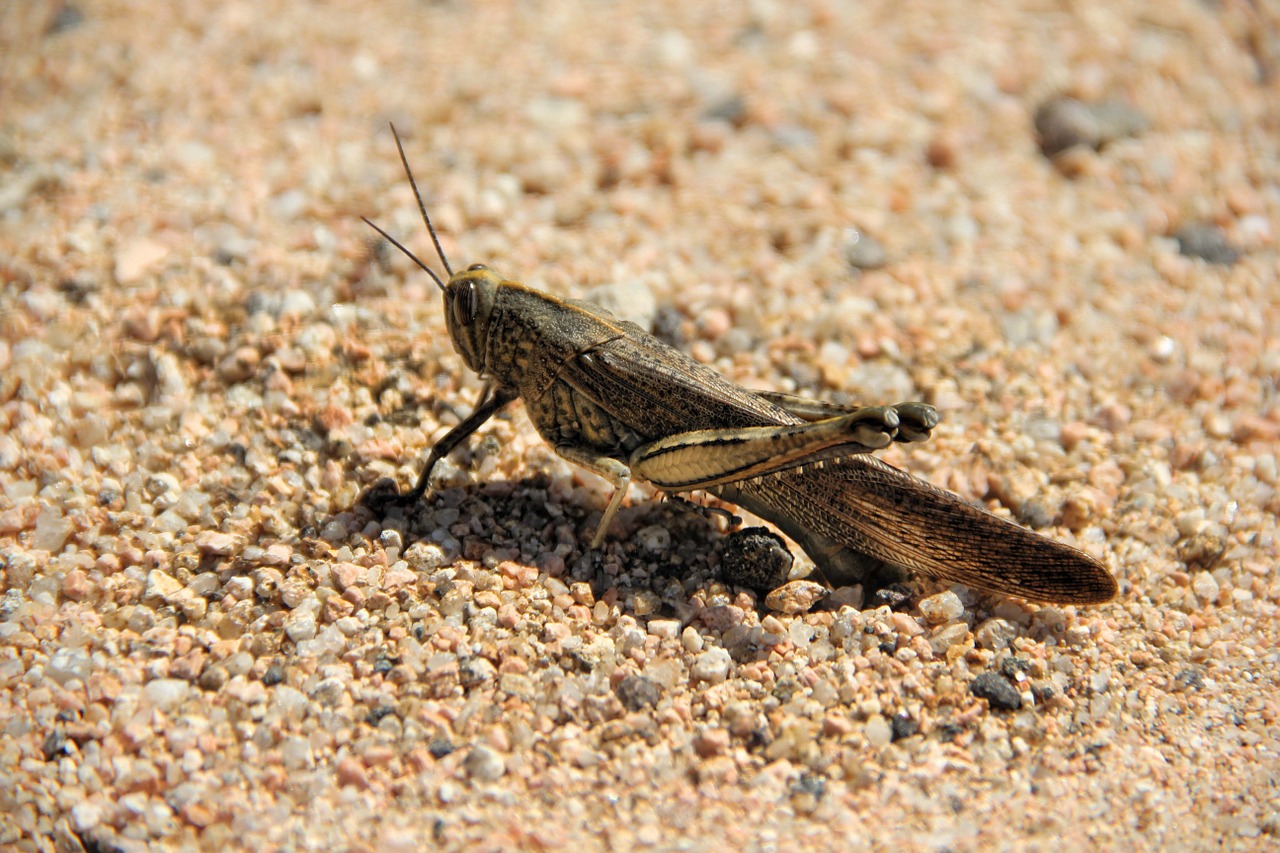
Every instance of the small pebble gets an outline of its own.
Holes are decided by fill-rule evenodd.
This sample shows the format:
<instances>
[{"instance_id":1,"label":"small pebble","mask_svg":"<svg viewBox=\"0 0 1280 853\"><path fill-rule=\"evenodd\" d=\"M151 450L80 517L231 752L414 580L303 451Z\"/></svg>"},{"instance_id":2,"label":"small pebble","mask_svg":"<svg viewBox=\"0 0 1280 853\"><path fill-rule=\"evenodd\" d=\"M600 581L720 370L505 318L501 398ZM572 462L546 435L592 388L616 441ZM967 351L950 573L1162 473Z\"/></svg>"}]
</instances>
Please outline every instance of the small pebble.
<instances>
[{"instance_id":1,"label":"small pebble","mask_svg":"<svg viewBox=\"0 0 1280 853\"><path fill-rule=\"evenodd\" d=\"M910 588L901 584L894 583L883 586L876 590L872 598L872 606L877 607L886 606L892 609L898 609L907 605L912 597L912 592Z\"/></svg>"},{"instance_id":2,"label":"small pebble","mask_svg":"<svg viewBox=\"0 0 1280 853\"><path fill-rule=\"evenodd\" d=\"M905 712L901 712L891 717L890 724L893 742L915 735L919 732L920 727L918 722Z\"/></svg>"},{"instance_id":3,"label":"small pebble","mask_svg":"<svg viewBox=\"0 0 1280 853\"><path fill-rule=\"evenodd\" d=\"M506 764L504 759L498 752L484 745L477 745L471 749L464 760L463 766L470 778L480 782L495 782L506 773Z\"/></svg>"},{"instance_id":4,"label":"small pebble","mask_svg":"<svg viewBox=\"0 0 1280 853\"><path fill-rule=\"evenodd\" d=\"M881 243L873 237L865 232L854 228L847 228L844 232L844 256L846 261L852 268L862 270L872 270L882 268L887 262L887 252Z\"/></svg>"},{"instance_id":5,"label":"small pebble","mask_svg":"<svg viewBox=\"0 0 1280 853\"><path fill-rule=\"evenodd\" d=\"M1008 679L994 672L984 672L975 678L970 687L971 692L975 697L986 699L993 710L1010 711L1021 709L1022 705L1021 695L1017 689Z\"/></svg>"},{"instance_id":6,"label":"small pebble","mask_svg":"<svg viewBox=\"0 0 1280 853\"><path fill-rule=\"evenodd\" d=\"M620 682L615 690L619 699L629 711L638 711L656 707L662 696L662 688L656 681L639 675L629 675Z\"/></svg>"},{"instance_id":7,"label":"small pebble","mask_svg":"<svg viewBox=\"0 0 1280 853\"><path fill-rule=\"evenodd\" d=\"M650 634L661 639L674 639L680 634L681 628L681 624L679 620L662 619L651 619L648 623L648 629Z\"/></svg>"},{"instance_id":8,"label":"small pebble","mask_svg":"<svg viewBox=\"0 0 1280 853\"><path fill-rule=\"evenodd\" d=\"M147 683L143 692L148 702L161 710L170 710L179 704L189 693L191 685L187 681L171 678L154 679Z\"/></svg>"},{"instance_id":9,"label":"small pebble","mask_svg":"<svg viewBox=\"0 0 1280 853\"><path fill-rule=\"evenodd\" d=\"M1055 97L1042 104L1037 110L1034 121L1043 153L1048 157L1053 157L1075 146L1098 149L1110 142L1141 133L1147 127L1147 119L1133 107L1123 102L1086 103L1070 97Z\"/></svg>"},{"instance_id":10,"label":"small pebble","mask_svg":"<svg viewBox=\"0 0 1280 853\"><path fill-rule=\"evenodd\" d=\"M153 570L148 575L145 597L150 598L159 598L164 599L176 593L183 588L181 582L161 570Z\"/></svg>"},{"instance_id":11,"label":"small pebble","mask_svg":"<svg viewBox=\"0 0 1280 853\"><path fill-rule=\"evenodd\" d=\"M31 540L32 549L47 551L52 554L61 551L74 529L72 521L63 515L57 507L48 505L41 509L36 518L34 533Z\"/></svg>"},{"instance_id":12,"label":"small pebble","mask_svg":"<svg viewBox=\"0 0 1280 853\"><path fill-rule=\"evenodd\" d=\"M710 630L723 634L742 624L745 614L743 608L733 605L716 605L703 610L700 617L703 623Z\"/></svg>"},{"instance_id":13,"label":"small pebble","mask_svg":"<svg viewBox=\"0 0 1280 853\"><path fill-rule=\"evenodd\" d=\"M1198 599L1206 603L1213 603L1217 601L1221 593L1220 587L1213 575L1206 571L1196 573L1192 581L1192 589Z\"/></svg>"},{"instance_id":14,"label":"small pebble","mask_svg":"<svg viewBox=\"0 0 1280 853\"><path fill-rule=\"evenodd\" d=\"M947 591L922 599L919 603L919 608L926 621L934 625L945 623L958 619L964 614L964 606L958 595L951 591Z\"/></svg>"},{"instance_id":15,"label":"small pebble","mask_svg":"<svg viewBox=\"0 0 1280 853\"><path fill-rule=\"evenodd\" d=\"M632 278L624 281L598 286L587 291L583 296L584 300L607 310L620 319L634 322L643 329L650 330L653 326L657 311L657 303L652 290L645 280L638 278Z\"/></svg>"},{"instance_id":16,"label":"small pebble","mask_svg":"<svg viewBox=\"0 0 1280 853\"><path fill-rule=\"evenodd\" d=\"M98 802L83 801L74 804L71 808L70 813L72 824L78 832L85 833L92 830L101 823L103 811L103 804Z\"/></svg>"},{"instance_id":17,"label":"small pebble","mask_svg":"<svg viewBox=\"0 0 1280 853\"><path fill-rule=\"evenodd\" d=\"M118 250L115 257L114 274L117 282L123 285L134 284L169 255L169 249L157 241L147 238L140 238L127 243Z\"/></svg>"},{"instance_id":18,"label":"small pebble","mask_svg":"<svg viewBox=\"0 0 1280 853\"><path fill-rule=\"evenodd\" d=\"M773 610L792 615L807 612L818 602L825 598L828 592L827 588L821 584L804 580L796 580L785 584L769 593L765 601L766 606Z\"/></svg>"},{"instance_id":19,"label":"small pebble","mask_svg":"<svg viewBox=\"0 0 1280 853\"><path fill-rule=\"evenodd\" d=\"M1214 225L1199 223L1184 225L1173 235L1178 245L1179 252L1185 256L1197 258L1219 265L1228 266L1237 262L1240 256L1240 251L1229 243L1222 229Z\"/></svg>"},{"instance_id":20,"label":"small pebble","mask_svg":"<svg viewBox=\"0 0 1280 853\"><path fill-rule=\"evenodd\" d=\"M769 614L762 618L761 623L761 627L767 634L777 638L780 641L787 633L787 628L776 616Z\"/></svg>"},{"instance_id":21,"label":"small pebble","mask_svg":"<svg viewBox=\"0 0 1280 853\"><path fill-rule=\"evenodd\" d=\"M730 733L726 728L705 728L695 736L693 742L694 751L701 757L705 758L722 754L727 751L730 745Z\"/></svg>"},{"instance_id":22,"label":"small pebble","mask_svg":"<svg viewBox=\"0 0 1280 853\"><path fill-rule=\"evenodd\" d=\"M285 634L296 643L315 638L317 627L314 613L299 610L294 612L285 624Z\"/></svg>"},{"instance_id":23,"label":"small pebble","mask_svg":"<svg viewBox=\"0 0 1280 853\"><path fill-rule=\"evenodd\" d=\"M727 650L723 648L712 648L698 655L693 664L690 671L691 675L695 681L703 681L713 685L721 683L727 679L732 667L732 660Z\"/></svg>"},{"instance_id":24,"label":"small pebble","mask_svg":"<svg viewBox=\"0 0 1280 853\"><path fill-rule=\"evenodd\" d=\"M863 727L863 733L869 743L873 748L882 749L890 744L893 739L893 733L891 725L882 714L872 714Z\"/></svg>"},{"instance_id":25,"label":"small pebble","mask_svg":"<svg viewBox=\"0 0 1280 853\"><path fill-rule=\"evenodd\" d=\"M86 680L90 674L92 665L90 655L82 648L72 648L64 647L58 649L50 656L46 669L46 675L57 684L64 685L71 679Z\"/></svg>"},{"instance_id":26,"label":"small pebble","mask_svg":"<svg viewBox=\"0 0 1280 853\"><path fill-rule=\"evenodd\" d=\"M290 736L283 739L281 746L281 757L286 768L290 770L300 770L312 765L314 760L312 751L309 741L303 736Z\"/></svg>"},{"instance_id":27,"label":"small pebble","mask_svg":"<svg viewBox=\"0 0 1280 853\"><path fill-rule=\"evenodd\" d=\"M1206 577L1212 580L1212 576L1208 574L1208 570L1212 569L1219 563L1227 549L1227 542L1209 529L1197 531L1197 532L1179 541L1176 547L1176 555L1190 570L1201 569L1197 577Z\"/></svg>"},{"instance_id":28,"label":"small pebble","mask_svg":"<svg viewBox=\"0 0 1280 853\"><path fill-rule=\"evenodd\" d=\"M335 770L335 776L339 786L344 787L351 787L362 790L367 789L370 785L367 771L364 765L359 759L352 756L348 756L338 761Z\"/></svg>"},{"instance_id":29,"label":"small pebble","mask_svg":"<svg viewBox=\"0 0 1280 853\"><path fill-rule=\"evenodd\" d=\"M986 620L974 629L974 638L979 647L996 650L1006 648L1018 635L1018 628L1004 619L998 618L992 618Z\"/></svg>"},{"instance_id":30,"label":"small pebble","mask_svg":"<svg viewBox=\"0 0 1280 853\"><path fill-rule=\"evenodd\" d=\"M668 551L671 546L671 535L668 529L659 525L653 525L642 528L634 534L635 540L640 547L651 553L660 553Z\"/></svg>"},{"instance_id":31,"label":"small pebble","mask_svg":"<svg viewBox=\"0 0 1280 853\"><path fill-rule=\"evenodd\" d=\"M195 542L197 548L203 553L215 556L228 556L234 553L237 547L237 539L234 535L212 530L206 530L197 535Z\"/></svg>"},{"instance_id":32,"label":"small pebble","mask_svg":"<svg viewBox=\"0 0 1280 853\"><path fill-rule=\"evenodd\" d=\"M63 595L73 601L82 601L88 597L93 588L87 575L82 571L76 569L69 572L64 576L62 586Z\"/></svg>"},{"instance_id":33,"label":"small pebble","mask_svg":"<svg viewBox=\"0 0 1280 853\"><path fill-rule=\"evenodd\" d=\"M969 635L969 628L966 623L959 621L940 627L929 639L930 648L936 656L944 653L950 648L966 641Z\"/></svg>"}]
</instances>

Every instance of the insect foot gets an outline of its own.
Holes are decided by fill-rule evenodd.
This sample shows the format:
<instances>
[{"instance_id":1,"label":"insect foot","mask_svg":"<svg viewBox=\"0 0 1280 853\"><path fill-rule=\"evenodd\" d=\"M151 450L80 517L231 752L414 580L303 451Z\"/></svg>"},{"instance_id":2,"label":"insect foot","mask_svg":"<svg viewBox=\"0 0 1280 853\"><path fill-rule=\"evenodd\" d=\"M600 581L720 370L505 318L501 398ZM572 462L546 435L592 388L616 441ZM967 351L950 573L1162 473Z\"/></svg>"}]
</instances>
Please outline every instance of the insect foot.
<instances>
[{"instance_id":1,"label":"insect foot","mask_svg":"<svg viewBox=\"0 0 1280 853\"><path fill-rule=\"evenodd\" d=\"M939 413L933 406L920 402L898 403L892 407L898 416L899 424L895 440L901 442L917 442L927 440L933 428L937 426L941 418Z\"/></svg>"}]
</instances>

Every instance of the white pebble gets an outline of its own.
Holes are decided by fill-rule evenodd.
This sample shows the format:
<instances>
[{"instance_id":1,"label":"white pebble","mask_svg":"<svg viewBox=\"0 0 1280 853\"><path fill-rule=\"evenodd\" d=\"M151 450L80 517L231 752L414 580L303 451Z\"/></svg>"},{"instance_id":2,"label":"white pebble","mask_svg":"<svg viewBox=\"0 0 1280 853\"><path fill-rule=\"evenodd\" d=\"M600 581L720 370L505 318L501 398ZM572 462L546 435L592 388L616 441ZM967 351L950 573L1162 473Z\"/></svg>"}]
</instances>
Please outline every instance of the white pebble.
<instances>
[{"instance_id":1,"label":"white pebble","mask_svg":"<svg viewBox=\"0 0 1280 853\"><path fill-rule=\"evenodd\" d=\"M347 533L346 525L340 521L332 520L327 523L321 531L321 537L327 541L337 543L345 540Z\"/></svg>"},{"instance_id":2,"label":"white pebble","mask_svg":"<svg viewBox=\"0 0 1280 853\"><path fill-rule=\"evenodd\" d=\"M671 534L666 528L659 525L652 525L639 530L635 535L636 542L645 550L656 553L668 550L671 543Z\"/></svg>"},{"instance_id":3,"label":"white pebble","mask_svg":"<svg viewBox=\"0 0 1280 853\"><path fill-rule=\"evenodd\" d=\"M297 735L286 737L281 744L281 756L286 770L300 770L311 766L313 759L312 750L308 739Z\"/></svg>"},{"instance_id":4,"label":"white pebble","mask_svg":"<svg viewBox=\"0 0 1280 853\"><path fill-rule=\"evenodd\" d=\"M727 680L732 664L731 658L727 650L720 648L712 648L698 655L691 668L691 674L694 680L707 682L711 684L718 684Z\"/></svg>"},{"instance_id":5,"label":"white pebble","mask_svg":"<svg viewBox=\"0 0 1280 853\"><path fill-rule=\"evenodd\" d=\"M798 648L803 649L807 647L812 640L815 634L814 629L803 621L799 619L795 619L791 623L788 629L788 637L793 644Z\"/></svg>"},{"instance_id":6,"label":"white pebble","mask_svg":"<svg viewBox=\"0 0 1280 853\"><path fill-rule=\"evenodd\" d=\"M51 504L42 508L36 520L35 529L31 542L31 549L40 550L56 553L60 551L73 530L72 522L63 516L60 510Z\"/></svg>"},{"instance_id":7,"label":"white pebble","mask_svg":"<svg viewBox=\"0 0 1280 853\"><path fill-rule=\"evenodd\" d=\"M228 658L225 663L225 667L228 674L232 676L248 674L253 664L254 660L252 654L247 651L240 651Z\"/></svg>"},{"instance_id":8,"label":"white pebble","mask_svg":"<svg viewBox=\"0 0 1280 853\"><path fill-rule=\"evenodd\" d=\"M285 625L285 631L289 638L296 643L312 639L316 633L316 622L314 616L310 611L295 611Z\"/></svg>"},{"instance_id":9,"label":"white pebble","mask_svg":"<svg viewBox=\"0 0 1280 853\"><path fill-rule=\"evenodd\" d=\"M974 630L974 640L980 647L997 650L1007 647L1018 634L1018 628L1004 619L992 618L985 621Z\"/></svg>"},{"instance_id":10,"label":"white pebble","mask_svg":"<svg viewBox=\"0 0 1280 853\"><path fill-rule=\"evenodd\" d=\"M162 710L168 710L179 704L187 695L190 689L190 684L185 680L173 678L154 679L147 683L144 689L144 698L154 706Z\"/></svg>"},{"instance_id":11,"label":"white pebble","mask_svg":"<svg viewBox=\"0 0 1280 853\"><path fill-rule=\"evenodd\" d=\"M312 314L316 308L314 300L310 294L304 290L297 289L287 291L282 298L279 311L282 316L299 316Z\"/></svg>"},{"instance_id":12,"label":"white pebble","mask_svg":"<svg viewBox=\"0 0 1280 853\"><path fill-rule=\"evenodd\" d=\"M72 806L71 811L72 822L77 831L82 833L93 829L99 825L102 815L102 804L91 801L82 801Z\"/></svg>"},{"instance_id":13,"label":"white pebble","mask_svg":"<svg viewBox=\"0 0 1280 853\"><path fill-rule=\"evenodd\" d=\"M892 740L892 730L890 724L883 715L877 713L870 717L864 726L864 735L871 746L877 749L881 749L887 746Z\"/></svg>"},{"instance_id":14,"label":"white pebble","mask_svg":"<svg viewBox=\"0 0 1280 853\"><path fill-rule=\"evenodd\" d=\"M946 591L921 600L919 604L921 612L930 624L943 624L960 618L964 612L964 607L959 597L953 591Z\"/></svg>"},{"instance_id":15,"label":"white pebble","mask_svg":"<svg viewBox=\"0 0 1280 853\"><path fill-rule=\"evenodd\" d=\"M1221 592L1218 582L1209 572L1204 571L1196 574L1192 582L1192 588L1197 598L1206 603L1216 602Z\"/></svg>"},{"instance_id":16,"label":"white pebble","mask_svg":"<svg viewBox=\"0 0 1280 853\"><path fill-rule=\"evenodd\" d=\"M477 745L469 753L464 761L464 767L469 777L475 780L483 782L492 782L497 780L505 774L506 768L505 762L502 756L494 750L483 745Z\"/></svg>"},{"instance_id":17,"label":"white pebble","mask_svg":"<svg viewBox=\"0 0 1280 853\"><path fill-rule=\"evenodd\" d=\"M681 624L679 620L657 619L653 619L648 622L648 630L651 635L663 639L673 639L680 635L681 628Z\"/></svg>"},{"instance_id":18,"label":"white pebble","mask_svg":"<svg viewBox=\"0 0 1280 853\"><path fill-rule=\"evenodd\" d=\"M950 648L965 641L969 633L969 627L965 622L957 621L939 628L929 640L931 650L936 654L943 654Z\"/></svg>"},{"instance_id":19,"label":"white pebble","mask_svg":"<svg viewBox=\"0 0 1280 853\"><path fill-rule=\"evenodd\" d=\"M145 594L145 598L166 598L182 589L181 582L159 569L149 572Z\"/></svg>"},{"instance_id":20,"label":"white pebble","mask_svg":"<svg viewBox=\"0 0 1280 853\"><path fill-rule=\"evenodd\" d=\"M12 470L17 467L22 458L22 451L16 440L9 435L0 435L0 469L7 470Z\"/></svg>"},{"instance_id":21,"label":"white pebble","mask_svg":"<svg viewBox=\"0 0 1280 853\"><path fill-rule=\"evenodd\" d=\"M346 647L346 640L335 625L327 625L312 639L298 643L297 654L301 657L320 657L339 653Z\"/></svg>"},{"instance_id":22,"label":"white pebble","mask_svg":"<svg viewBox=\"0 0 1280 853\"><path fill-rule=\"evenodd\" d=\"M300 691L287 685L280 684L275 686L272 697L275 705L285 715L297 718L301 718L306 709L307 697Z\"/></svg>"},{"instance_id":23,"label":"white pebble","mask_svg":"<svg viewBox=\"0 0 1280 853\"><path fill-rule=\"evenodd\" d=\"M76 679L83 681L88 678L91 664L90 656L84 649L68 648L64 646L56 650L51 657L46 668L46 675L51 679L61 685L65 685L69 680Z\"/></svg>"}]
</instances>

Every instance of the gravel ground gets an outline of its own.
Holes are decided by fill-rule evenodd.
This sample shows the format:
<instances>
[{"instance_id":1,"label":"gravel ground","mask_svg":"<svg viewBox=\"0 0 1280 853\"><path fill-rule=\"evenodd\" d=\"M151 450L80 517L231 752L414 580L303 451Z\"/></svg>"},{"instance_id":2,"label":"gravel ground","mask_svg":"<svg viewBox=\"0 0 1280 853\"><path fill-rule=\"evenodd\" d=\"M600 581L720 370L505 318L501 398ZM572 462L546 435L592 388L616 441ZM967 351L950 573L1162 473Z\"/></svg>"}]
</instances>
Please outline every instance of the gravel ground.
<instances>
[{"instance_id":1,"label":"gravel ground","mask_svg":"<svg viewBox=\"0 0 1280 853\"><path fill-rule=\"evenodd\" d=\"M1280 310L1276 229L1280 219L1280 17L1274 4L1244 2L794 3L133 2L32 2L0 8L0 845L15 850L779 849L1274 849L1280 829L1277 663ZM386 124L398 126L455 268L478 260L550 293L606 301L742 383L842 401L928 400L945 418L928 444L883 453L893 463L1098 556L1121 583L1116 601L1096 608L1037 606L919 579L888 604L850 587L817 602L761 595L717 581L724 520L636 489L602 553L586 550L608 488L552 455L517 406L445 463L422 509L378 517L359 502L379 477L411 484L425 449L470 410L481 385L450 347L434 285L359 222L367 214L425 255L430 251Z\"/></svg>"}]
</instances>

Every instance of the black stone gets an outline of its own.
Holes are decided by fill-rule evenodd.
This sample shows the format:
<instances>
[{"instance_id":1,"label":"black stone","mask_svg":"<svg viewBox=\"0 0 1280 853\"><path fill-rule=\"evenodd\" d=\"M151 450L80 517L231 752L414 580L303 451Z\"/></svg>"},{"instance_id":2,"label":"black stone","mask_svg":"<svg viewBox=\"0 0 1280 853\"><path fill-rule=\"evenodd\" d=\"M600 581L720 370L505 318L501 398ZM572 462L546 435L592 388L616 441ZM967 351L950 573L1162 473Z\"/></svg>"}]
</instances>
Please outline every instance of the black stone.
<instances>
[{"instance_id":1,"label":"black stone","mask_svg":"<svg viewBox=\"0 0 1280 853\"><path fill-rule=\"evenodd\" d=\"M1022 705L1021 695L1011 682L1001 675L993 672L982 673L971 683L971 693L976 697L986 699L992 709L1003 711L1011 711L1020 709Z\"/></svg>"}]
</instances>

